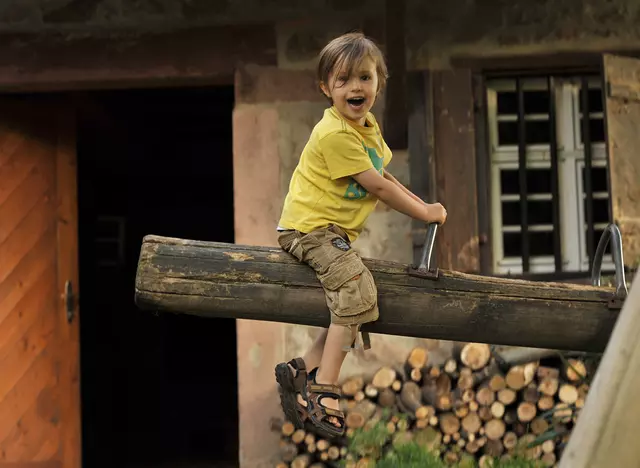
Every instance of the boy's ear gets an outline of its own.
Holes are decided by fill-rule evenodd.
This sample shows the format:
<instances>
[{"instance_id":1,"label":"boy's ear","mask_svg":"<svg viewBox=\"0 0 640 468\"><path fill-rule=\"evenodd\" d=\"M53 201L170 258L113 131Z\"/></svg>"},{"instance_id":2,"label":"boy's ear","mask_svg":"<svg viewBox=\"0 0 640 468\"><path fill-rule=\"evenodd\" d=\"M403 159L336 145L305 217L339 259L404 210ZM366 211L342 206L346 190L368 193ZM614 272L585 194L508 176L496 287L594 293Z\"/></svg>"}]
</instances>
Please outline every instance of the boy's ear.
<instances>
[{"instance_id":1,"label":"boy's ear","mask_svg":"<svg viewBox=\"0 0 640 468\"><path fill-rule=\"evenodd\" d=\"M325 83L324 82L320 82L320 87L322 91L326 96L328 98L332 97L331 96L329 91Z\"/></svg>"}]
</instances>

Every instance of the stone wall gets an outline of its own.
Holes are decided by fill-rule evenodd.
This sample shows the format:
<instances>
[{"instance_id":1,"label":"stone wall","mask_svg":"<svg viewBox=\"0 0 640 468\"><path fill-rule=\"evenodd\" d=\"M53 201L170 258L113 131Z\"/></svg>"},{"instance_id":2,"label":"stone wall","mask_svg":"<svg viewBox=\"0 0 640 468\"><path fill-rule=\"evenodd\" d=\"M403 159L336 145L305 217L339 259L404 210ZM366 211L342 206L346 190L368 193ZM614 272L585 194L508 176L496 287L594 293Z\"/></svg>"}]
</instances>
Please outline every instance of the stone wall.
<instances>
[{"instance_id":1,"label":"stone wall","mask_svg":"<svg viewBox=\"0 0 640 468\"><path fill-rule=\"evenodd\" d=\"M236 242L250 244L275 245L275 227L292 172L313 128L328 104L313 85L313 74L305 71L290 71L269 67L248 66L240 69L236 76L236 108L234 112L234 181L236 197ZM268 418L281 415L273 377L273 368L278 362L302 355L313 341L320 329L305 326L273 324L251 321L238 321L238 342L240 438L240 458L242 467L271 466L277 451L277 438L268 431ZM380 205L370 219L365 230L354 246L363 256L410 263L412 256L411 222L409 218ZM341 378L360 372L370 376L381 364L396 364L405 357L413 346L422 345L432 350L436 359L444 359L447 349L434 340L373 335L373 350L366 352L357 351L347 357ZM407 151L396 151L389 169L400 181L408 185L409 177ZM382 116L383 105L379 103L374 110Z\"/></svg>"}]
</instances>

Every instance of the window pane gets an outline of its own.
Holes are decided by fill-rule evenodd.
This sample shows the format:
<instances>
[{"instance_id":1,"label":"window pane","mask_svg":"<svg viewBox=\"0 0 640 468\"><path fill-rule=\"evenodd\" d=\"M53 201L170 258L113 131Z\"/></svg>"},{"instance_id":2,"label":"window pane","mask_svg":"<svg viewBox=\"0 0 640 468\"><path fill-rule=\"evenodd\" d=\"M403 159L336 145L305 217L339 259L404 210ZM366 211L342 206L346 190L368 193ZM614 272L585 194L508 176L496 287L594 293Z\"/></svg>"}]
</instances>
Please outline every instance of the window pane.
<instances>
[{"instance_id":1,"label":"window pane","mask_svg":"<svg viewBox=\"0 0 640 468\"><path fill-rule=\"evenodd\" d=\"M590 112L602 112L603 110L602 93L600 88L594 89L589 88L588 93L588 103ZM579 111L582 112L582 102L580 94L578 98L579 106Z\"/></svg>"},{"instance_id":2,"label":"window pane","mask_svg":"<svg viewBox=\"0 0 640 468\"><path fill-rule=\"evenodd\" d=\"M502 222L503 226L507 226L520 225L521 216L520 215L520 201L511 201L509 202L502 202Z\"/></svg>"},{"instance_id":3,"label":"window pane","mask_svg":"<svg viewBox=\"0 0 640 468\"><path fill-rule=\"evenodd\" d=\"M525 123L526 141L529 144L534 144L549 143L550 139L550 125L548 120L541 121L529 121Z\"/></svg>"},{"instance_id":4,"label":"window pane","mask_svg":"<svg viewBox=\"0 0 640 468\"><path fill-rule=\"evenodd\" d=\"M549 231L550 232L529 232L529 248L530 256L544 256L548 255L553 256L554 252L553 241L553 232ZM503 233L503 237L504 257L522 257L521 242L522 237L520 233Z\"/></svg>"},{"instance_id":5,"label":"window pane","mask_svg":"<svg viewBox=\"0 0 640 468\"><path fill-rule=\"evenodd\" d=\"M529 233L530 245L530 256L552 255L554 254L553 239L553 232L533 232Z\"/></svg>"},{"instance_id":6,"label":"window pane","mask_svg":"<svg viewBox=\"0 0 640 468\"><path fill-rule=\"evenodd\" d=\"M552 210L553 206L552 201L539 201L527 200L528 225L541 224L552 224ZM520 209L520 202L517 201L502 202L502 220L504 226L515 225L519 226L521 222Z\"/></svg>"},{"instance_id":7,"label":"window pane","mask_svg":"<svg viewBox=\"0 0 640 468\"><path fill-rule=\"evenodd\" d=\"M550 137L550 126L548 120L536 120L532 121L526 121L525 126L525 138L526 144L538 144L549 143ZM519 141L518 132L518 121L502 121L498 123L498 137L499 145L517 145Z\"/></svg>"},{"instance_id":8,"label":"window pane","mask_svg":"<svg viewBox=\"0 0 640 468\"><path fill-rule=\"evenodd\" d=\"M524 105L525 113L530 114L549 114L549 92L546 90L541 90L539 91L525 91L524 96Z\"/></svg>"},{"instance_id":9,"label":"window pane","mask_svg":"<svg viewBox=\"0 0 640 468\"><path fill-rule=\"evenodd\" d=\"M606 167L592 167L591 176L592 192L608 192L607 181L607 172ZM585 179L586 173L586 168L583 167L581 172L582 174L582 181L583 187L586 187L586 183Z\"/></svg>"},{"instance_id":10,"label":"window pane","mask_svg":"<svg viewBox=\"0 0 640 468\"><path fill-rule=\"evenodd\" d=\"M524 90L524 114L548 114L549 110L549 92L546 90L540 90L536 91L530 90ZM502 91L497 93L497 106L498 114L505 115L505 114L518 115L518 100L516 91Z\"/></svg>"},{"instance_id":11,"label":"window pane","mask_svg":"<svg viewBox=\"0 0 640 468\"><path fill-rule=\"evenodd\" d=\"M500 170L501 192L503 194L519 194L519 187L518 170Z\"/></svg>"},{"instance_id":12,"label":"window pane","mask_svg":"<svg viewBox=\"0 0 640 468\"><path fill-rule=\"evenodd\" d=\"M591 142L594 143L605 142L604 133L604 126L603 119L599 118L594 118L589 120L589 134ZM584 142L582 130L582 120L581 118L579 133L581 142Z\"/></svg>"},{"instance_id":13,"label":"window pane","mask_svg":"<svg viewBox=\"0 0 640 468\"><path fill-rule=\"evenodd\" d=\"M517 99L517 92L497 92L497 110L498 114L517 114L518 110Z\"/></svg>"},{"instance_id":14,"label":"window pane","mask_svg":"<svg viewBox=\"0 0 640 468\"><path fill-rule=\"evenodd\" d=\"M527 192L530 194L538 194L551 193L551 169L527 169ZM520 186L519 182L518 169L511 169L509 170L500 170L501 184L501 194L519 194Z\"/></svg>"},{"instance_id":15,"label":"window pane","mask_svg":"<svg viewBox=\"0 0 640 468\"><path fill-rule=\"evenodd\" d=\"M521 256L521 233L503 233L503 249L505 257L517 257Z\"/></svg>"},{"instance_id":16,"label":"window pane","mask_svg":"<svg viewBox=\"0 0 640 468\"><path fill-rule=\"evenodd\" d=\"M498 145L518 145L518 125L517 121L510 121L508 122L498 122Z\"/></svg>"},{"instance_id":17,"label":"window pane","mask_svg":"<svg viewBox=\"0 0 640 468\"><path fill-rule=\"evenodd\" d=\"M593 212L593 219L594 223L609 223L609 218L608 210L609 200L607 199L594 199L592 204ZM586 222L586 217L587 201L586 196L583 202L583 208L585 215L585 224Z\"/></svg>"},{"instance_id":18,"label":"window pane","mask_svg":"<svg viewBox=\"0 0 640 468\"><path fill-rule=\"evenodd\" d=\"M528 169L527 174L527 189L528 193L536 194L545 193L551 193L551 169Z\"/></svg>"}]
</instances>

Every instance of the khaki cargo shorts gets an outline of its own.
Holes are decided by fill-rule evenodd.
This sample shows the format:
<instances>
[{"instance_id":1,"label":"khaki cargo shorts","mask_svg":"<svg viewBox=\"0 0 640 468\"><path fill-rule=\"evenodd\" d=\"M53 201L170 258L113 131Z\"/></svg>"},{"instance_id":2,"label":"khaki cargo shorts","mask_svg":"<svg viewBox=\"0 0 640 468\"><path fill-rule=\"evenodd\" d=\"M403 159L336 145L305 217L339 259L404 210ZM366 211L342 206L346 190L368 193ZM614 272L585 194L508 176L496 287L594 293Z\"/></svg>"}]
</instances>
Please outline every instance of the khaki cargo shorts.
<instances>
[{"instance_id":1,"label":"khaki cargo shorts","mask_svg":"<svg viewBox=\"0 0 640 468\"><path fill-rule=\"evenodd\" d=\"M345 231L333 225L327 228L318 229L307 234L292 230L279 232L278 241L282 249L313 268L325 292L326 302L330 312L332 324L347 326L351 332L348 337L348 349L356 348L357 335L362 324L377 320L379 316L377 297L377 289L372 275L359 256L351 247ZM371 348L368 333L362 333L363 349Z\"/></svg>"}]
</instances>

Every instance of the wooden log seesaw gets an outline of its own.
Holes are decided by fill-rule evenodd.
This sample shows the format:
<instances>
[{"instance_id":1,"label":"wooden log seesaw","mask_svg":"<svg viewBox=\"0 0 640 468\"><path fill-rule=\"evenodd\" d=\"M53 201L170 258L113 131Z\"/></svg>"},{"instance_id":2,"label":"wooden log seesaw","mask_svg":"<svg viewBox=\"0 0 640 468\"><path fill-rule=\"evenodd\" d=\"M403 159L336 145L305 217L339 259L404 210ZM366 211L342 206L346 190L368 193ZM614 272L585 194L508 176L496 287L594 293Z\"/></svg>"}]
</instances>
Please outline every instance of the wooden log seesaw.
<instances>
[{"instance_id":1,"label":"wooden log seesaw","mask_svg":"<svg viewBox=\"0 0 640 468\"><path fill-rule=\"evenodd\" d=\"M620 232L615 224L609 225L598 242L592 274L592 285L532 281L490 277L437 269L429 264L438 226L432 223L428 229L420 266L363 258L364 262L372 272L378 288L380 315L376 322L365 325L362 329L374 333L459 341L468 341L504 345L600 353L604 351L628 292L625 283ZM330 320L321 286L313 270L279 248L200 241L148 235L143 238L135 283L135 303L142 310L187 314L215 318L244 319L327 327ZM610 241L616 269L616 288L599 285L603 252Z\"/></svg>"}]
</instances>

